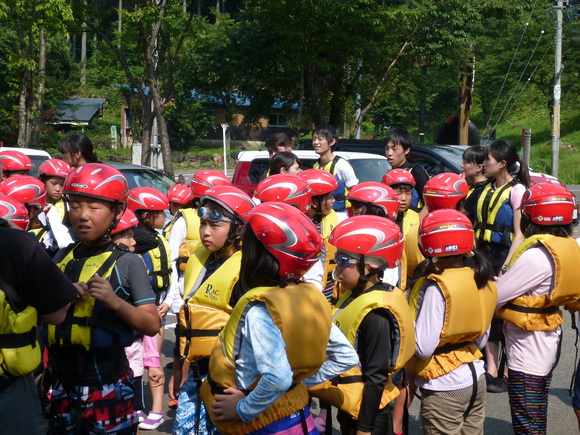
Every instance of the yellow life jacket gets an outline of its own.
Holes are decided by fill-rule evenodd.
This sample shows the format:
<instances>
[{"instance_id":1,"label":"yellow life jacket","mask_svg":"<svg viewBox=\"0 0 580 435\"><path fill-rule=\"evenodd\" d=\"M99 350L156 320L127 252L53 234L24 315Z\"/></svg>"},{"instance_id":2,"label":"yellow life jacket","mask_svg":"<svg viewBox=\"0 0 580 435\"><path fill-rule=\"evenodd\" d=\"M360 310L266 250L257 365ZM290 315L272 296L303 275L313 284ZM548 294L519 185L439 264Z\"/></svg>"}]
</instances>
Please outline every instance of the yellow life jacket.
<instances>
[{"instance_id":1,"label":"yellow life jacket","mask_svg":"<svg viewBox=\"0 0 580 435\"><path fill-rule=\"evenodd\" d=\"M327 278L322 287L326 290L331 288L333 284L333 279L332 274L336 266L334 259L334 256L337 250L336 247L329 243L328 239L332 231L338 224L338 219L335 211L331 210L329 214L323 217L321 223L322 231L321 235L324 241L325 251L325 260L323 276Z\"/></svg>"},{"instance_id":2,"label":"yellow life jacket","mask_svg":"<svg viewBox=\"0 0 580 435\"><path fill-rule=\"evenodd\" d=\"M415 355L405 367L408 371L424 379L433 379L448 373L465 363L479 359L482 355L474 342L486 332L491 322L497 301L497 288L495 282L489 281L484 289L479 290L475 282L473 269L466 267L460 268L445 269L441 274L432 274L419 280L413 288L409 302L413 317L416 319L420 309L418 303L419 295L434 281L440 289L445 300L446 309L444 323L440 336L440 342L434 355L424 360L418 359Z\"/></svg>"},{"instance_id":3,"label":"yellow life jacket","mask_svg":"<svg viewBox=\"0 0 580 435\"><path fill-rule=\"evenodd\" d=\"M540 244L548 250L555 264L555 274L553 278L553 288L548 294L531 296L520 296L509 302L496 312L497 316L527 331L552 331L563 323L562 311L558 307L574 302L580 298L578 287L580 280L580 248L575 240L570 237L563 238L544 234L545 235L536 235L526 239L518 248L510 260L509 266L513 265L522 253L528 249Z\"/></svg>"},{"instance_id":4,"label":"yellow life jacket","mask_svg":"<svg viewBox=\"0 0 580 435\"><path fill-rule=\"evenodd\" d=\"M48 233L49 229L48 226L41 226L41 227L33 229L28 230L29 233L33 234L35 238L38 242L42 242L44 238Z\"/></svg>"},{"instance_id":5,"label":"yellow life jacket","mask_svg":"<svg viewBox=\"0 0 580 435\"><path fill-rule=\"evenodd\" d=\"M334 190L333 196L334 194L335 201L332 207L334 211L344 211L350 206L350 202L346 198L350 189L346 187L346 182L338 177L336 167L337 163L342 157L338 156L334 156L333 160L332 160L322 167L319 158L313 165L313 169L322 169L328 172L334 176L339 186Z\"/></svg>"},{"instance_id":6,"label":"yellow life jacket","mask_svg":"<svg viewBox=\"0 0 580 435\"><path fill-rule=\"evenodd\" d=\"M228 322L222 331L214 346L210 360L208 377L203 382L200 394L212 422L222 434L246 434L266 426L303 408L308 404L309 398L307 389L300 381L317 372L326 359L326 350L331 328L331 311L328 303L321 292L313 284L301 284L282 288L261 287L253 289L245 294L236 305ZM276 326L280 329L286 348L287 357L293 372L293 386L271 406L250 423L239 421L217 422L211 406L214 401L214 394L218 394L223 388L235 387L235 367L241 340L241 328L243 327L245 314L254 301L263 302L270 313Z\"/></svg>"},{"instance_id":7,"label":"yellow life jacket","mask_svg":"<svg viewBox=\"0 0 580 435\"><path fill-rule=\"evenodd\" d=\"M172 272L170 264L171 258L171 253L167 239L155 231L151 233L158 242L158 246L148 251L142 255L144 261L149 271L150 280L153 288L157 295L162 292L168 289L171 283L171 274ZM155 303L159 303L158 299Z\"/></svg>"},{"instance_id":8,"label":"yellow life jacket","mask_svg":"<svg viewBox=\"0 0 580 435\"><path fill-rule=\"evenodd\" d=\"M419 216L418 212L412 209L407 209L404 213L402 228L402 234L406 237L411 227L416 225L417 227L420 223Z\"/></svg>"},{"instance_id":9,"label":"yellow life jacket","mask_svg":"<svg viewBox=\"0 0 580 435\"><path fill-rule=\"evenodd\" d=\"M180 344L180 354L192 362L209 357L218 335L229 319L232 308L229 303L233 289L239 278L241 259L241 251L236 252L230 257L209 277L202 283L197 282L203 278L205 271L204 266L211 252L201 245L189 259L185 275L186 292L185 303L181 308L178 318L178 325L175 332Z\"/></svg>"},{"instance_id":10,"label":"yellow life jacket","mask_svg":"<svg viewBox=\"0 0 580 435\"><path fill-rule=\"evenodd\" d=\"M185 221L187 230L186 235L179 249L177 260L177 264L180 271L185 271L188 259L200 245L200 233L199 235L200 221L196 209L190 208L185 208L180 210L173 220L175 220L182 215ZM167 235L172 227L168 227Z\"/></svg>"},{"instance_id":11,"label":"yellow life jacket","mask_svg":"<svg viewBox=\"0 0 580 435\"><path fill-rule=\"evenodd\" d=\"M63 199L61 199L55 203L54 204L54 205L57 209L58 210L61 221L61 222L64 221L65 216L68 210L66 203Z\"/></svg>"},{"instance_id":12,"label":"yellow life jacket","mask_svg":"<svg viewBox=\"0 0 580 435\"><path fill-rule=\"evenodd\" d=\"M123 347L129 345L133 340L132 332L119 321L115 322L116 313L107 309L91 295L87 295L85 300L79 299L72 304L63 322L58 325L48 325L48 340L49 346L59 346L68 347L76 345L80 346L86 350L109 350L113 347ZM74 282L86 282L96 274L105 279L109 278L119 257L127 252L116 245L110 250L87 258L75 259L74 252L79 243L56 265Z\"/></svg>"},{"instance_id":13,"label":"yellow life jacket","mask_svg":"<svg viewBox=\"0 0 580 435\"><path fill-rule=\"evenodd\" d=\"M476 213L474 227L476 240L480 243L493 243L505 246L510 246L514 236L514 229L513 224L514 212L510 204L510 196L512 188L517 184L517 180L513 180L494 190L493 186L493 182L489 182L483 189L477 201Z\"/></svg>"},{"instance_id":14,"label":"yellow life jacket","mask_svg":"<svg viewBox=\"0 0 580 435\"><path fill-rule=\"evenodd\" d=\"M385 309L392 325L392 356L389 372L390 376L398 371L413 355L415 351L415 337L413 321L408 304L403 292L396 287L391 290L380 289L368 291L353 299L350 291L346 292L334 309L334 322L341 330L352 345L356 347L356 339L361 322L370 311L377 309ZM358 365L344 373L337 378L326 382L309 389L311 396L316 397L350 414L354 419L358 419L364 388L363 376ZM381 410L399 395L399 391L389 378L384 387L380 405Z\"/></svg>"},{"instance_id":15,"label":"yellow life jacket","mask_svg":"<svg viewBox=\"0 0 580 435\"><path fill-rule=\"evenodd\" d=\"M406 277L408 278L412 277L416 268L425 258L422 253L418 241L419 225L412 225L409 229L406 235L405 234L404 245L405 263Z\"/></svg>"},{"instance_id":16,"label":"yellow life jacket","mask_svg":"<svg viewBox=\"0 0 580 435\"><path fill-rule=\"evenodd\" d=\"M41 350L37 338L37 326L38 317L36 309L32 306L18 307L14 300L19 298L5 283L0 290L0 376L16 377L28 374L37 368L41 361Z\"/></svg>"}]
</instances>

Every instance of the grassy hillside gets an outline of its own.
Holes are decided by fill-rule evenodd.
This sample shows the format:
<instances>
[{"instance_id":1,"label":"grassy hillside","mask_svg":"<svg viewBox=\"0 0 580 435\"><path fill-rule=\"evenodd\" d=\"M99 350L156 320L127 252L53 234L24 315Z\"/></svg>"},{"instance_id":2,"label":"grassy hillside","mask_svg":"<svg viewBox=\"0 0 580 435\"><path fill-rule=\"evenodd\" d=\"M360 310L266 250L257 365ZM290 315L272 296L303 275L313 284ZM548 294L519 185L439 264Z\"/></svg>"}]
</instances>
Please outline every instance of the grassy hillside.
<instances>
[{"instance_id":1,"label":"grassy hillside","mask_svg":"<svg viewBox=\"0 0 580 435\"><path fill-rule=\"evenodd\" d=\"M540 172L551 173L551 125L547 107L536 104L530 104L509 116L507 121L497 127L497 138L508 139L518 146L521 142L521 132L523 128L532 128L532 145L530 166L535 170ZM559 178L566 184L580 184L580 102L577 96L572 96L569 100L563 101L561 111L561 137Z\"/></svg>"}]
</instances>

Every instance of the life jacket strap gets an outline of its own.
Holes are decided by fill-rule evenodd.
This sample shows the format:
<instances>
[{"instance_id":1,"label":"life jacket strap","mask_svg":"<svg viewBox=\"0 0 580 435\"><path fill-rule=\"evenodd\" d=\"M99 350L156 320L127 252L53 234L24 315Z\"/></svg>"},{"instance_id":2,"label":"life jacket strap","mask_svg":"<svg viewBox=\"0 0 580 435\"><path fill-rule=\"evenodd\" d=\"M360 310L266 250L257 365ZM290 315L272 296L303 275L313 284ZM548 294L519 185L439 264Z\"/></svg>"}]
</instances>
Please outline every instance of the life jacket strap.
<instances>
[{"instance_id":1,"label":"life jacket strap","mask_svg":"<svg viewBox=\"0 0 580 435\"><path fill-rule=\"evenodd\" d=\"M526 307L517 305L510 302L503 307L504 308L512 310L523 313L538 314L554 314L558 312L559 308L558 306L544 307L539 308L531 307Z\"/></svg>"},{"instance_id":2,"label":"life jacket strap","mask_svg":"<svg viewBox=\"0 0 580 435\"><path fill-rule=\"evenodd\" d=\"M0 348L19 348L24 347L30 345L34 348L36 347L37 339L37 329L36 325L30 330L26 332L18 333L4 334L0 334Z\"/></svg>"},{"instance_id":3,"label":"life jacket strap","mask_svg":"<svg viewBox=\"0 0 580 435\"><path fill-rule=\"evenodd\" d=\"M449 343L439 347L437 347L433 355L437 355L447 353L449 353L462 348L470 344L475 343L472 341L465 341L463 342L453 343Z\"/></svg>"}]
</instances>

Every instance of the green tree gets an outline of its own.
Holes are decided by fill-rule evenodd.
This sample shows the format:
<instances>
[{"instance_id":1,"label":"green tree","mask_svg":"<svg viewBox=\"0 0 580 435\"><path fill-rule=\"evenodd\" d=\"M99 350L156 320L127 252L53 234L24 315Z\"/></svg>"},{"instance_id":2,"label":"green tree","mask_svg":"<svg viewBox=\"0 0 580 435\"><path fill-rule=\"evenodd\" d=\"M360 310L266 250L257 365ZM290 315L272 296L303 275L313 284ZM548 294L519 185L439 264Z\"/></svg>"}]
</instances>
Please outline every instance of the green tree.
<instances>
[{"instance_id":1,"label":"green tree","mask_svg":"<svg viewBox=\"0 0 580 435\"><path fill-rule=\"evenodd\" d=\"M6 79L13 92L18 92L18 133L17 146L39 146L41 119L46 89L47 51L49 41L59 38L64 31L64 24L72 18L69 7L64 0L42 0L36 1L14 0L5 0L5 23L12 28L17 40L16 49L8 56L7 67L9 73Z\"/></svg>"},{"instance_id":2,"label":"green tree","mask_svg":"<svg viewBox=\"0 0 580 435\"><path fill-rule=\"evenodd\" d=\"M124 72L129 85L137 93L143 113L141 131L141 141L143 145L142 164L150 164L150 148L153 123L157 123L159 140L161 145L165 173L173 176L173 168L168 128L165 113L167 103L173 95L175 83L175 70L180 58L181 50L189 34L195 13L193 9L184 11L182 1L158 0L152 1L139 0L124 3L121 13L123 25L121 34L110 24L110 10L104 10L93 4L76 3L75 15L87 31L96 34L99 39L104 42L110 51L118 60Z\"/></svg>"}]
</instances>

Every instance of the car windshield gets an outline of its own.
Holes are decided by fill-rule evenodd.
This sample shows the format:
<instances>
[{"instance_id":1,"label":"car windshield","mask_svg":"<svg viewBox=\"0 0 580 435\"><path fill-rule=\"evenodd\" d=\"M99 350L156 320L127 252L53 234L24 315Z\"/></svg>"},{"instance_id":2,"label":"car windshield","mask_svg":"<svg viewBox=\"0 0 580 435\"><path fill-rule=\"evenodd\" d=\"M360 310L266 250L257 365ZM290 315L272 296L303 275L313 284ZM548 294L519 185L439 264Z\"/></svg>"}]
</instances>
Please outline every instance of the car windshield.
<instances>
[{"instance_id":1,"label":"car windshield","mask_svg":"<svg viewBox=\"0 0 580 435\"><path fill-rule=\"evenodd\" d=\"M454 147L450 146L446 147L440 147L436 146L431 148L434 151L445 159L451 162L459 168L461 167L462 161L462 155L466 148Z\"/></svg>"},{"instance_id":2,"label":"car windshield","mask_svg":"<svg viewBox=\"0 0 580 435\"><path fill-rule=\"evenodd\" d=\"M387 160L379 159L351 159L349 162L353 168L356 175L360 182L372 181L381 182L382 178L391 168L391 166Z\"/></svg>"},{"instance_id":3,"label":"car windshield","mask_svg":"<svg viewBox=\"0 0 580 435\"><path fill-rule=\"evenodd\" d=\"M37 155L28 155L28 156L31 160L34 166L34 169L30 170L30 175L36 177L38 177L38 170L43 161L47 160L47 156Z\"/></svg>"},{"instance_id":4,"label":"car windshield","mask_svg":"<svg viewBox=\"0 0 580 435\"><path fill-rule=\"evenodd\" d=\"M137 168L139 169L121 169L121 172L124 174L128 181L131 189L137 187L152 187L166 194L168 189L173 183L170 178L161 173L151 170L143 169Z\"/></svg>"}]
</instances>

